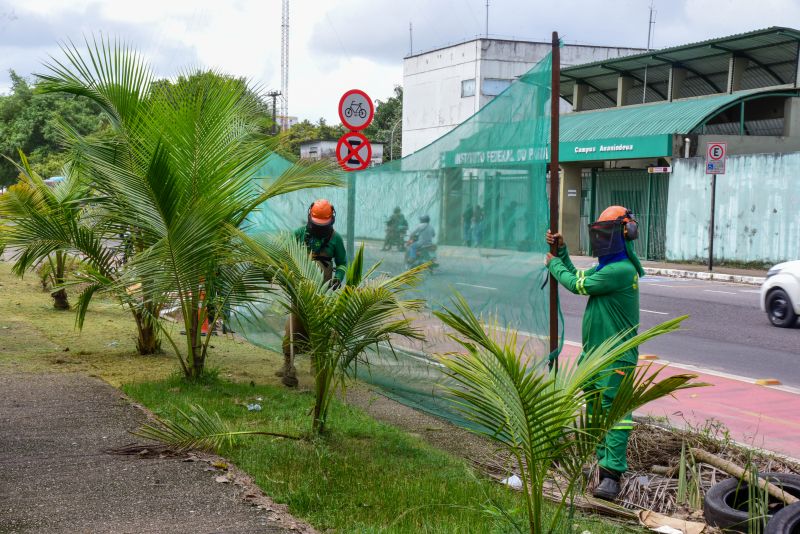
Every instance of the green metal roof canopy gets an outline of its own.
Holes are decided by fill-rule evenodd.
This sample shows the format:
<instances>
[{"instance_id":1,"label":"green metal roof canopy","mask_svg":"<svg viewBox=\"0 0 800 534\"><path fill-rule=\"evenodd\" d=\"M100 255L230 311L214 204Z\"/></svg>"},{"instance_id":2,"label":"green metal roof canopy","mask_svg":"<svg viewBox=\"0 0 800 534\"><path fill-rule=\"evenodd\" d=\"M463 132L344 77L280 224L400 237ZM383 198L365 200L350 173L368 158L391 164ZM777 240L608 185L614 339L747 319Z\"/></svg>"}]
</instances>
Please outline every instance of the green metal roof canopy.
<instances>
[{"instance_id":1,"label":"green metal roof canopy","mask_svg":"<svg viewBox=\"0 0 800 534\"><path fill-rule=\"evenodd\" d=\"M578 161L663 157L672 155L672 135L677 134L686 134L723 109L740 100L773 94L775 90L742 92L675 101L565 114L561 116L560 133L560 159L565 162Z\"/></svg>"},{"instance_id":2,"label":"green metal roof canopy","mask_svg":"<svg viewBox=\"0 0 800 534\"><path fill-rule=\"evenodd\" d=\"M688 73L675 98L686 98L727 92L727 75L731 56L747 59L748 65L741 82L741 90L749 90L779 86L797 85L797 64L800 53L800 31L790 28L773 27L634 55L632 55L563 68L561 72L561 97L570 102L573 98L573 88L577 82L589 88L582 102L583 109L589 110L614 107L617 101L617 78L625 75L634 81L627 94L622 95L623 103L641 102L643 91L647 102L668 101L669 76L671 67L680 67ZM644 80L648 86L644 92Z\"/></svg>"}]
</instances>

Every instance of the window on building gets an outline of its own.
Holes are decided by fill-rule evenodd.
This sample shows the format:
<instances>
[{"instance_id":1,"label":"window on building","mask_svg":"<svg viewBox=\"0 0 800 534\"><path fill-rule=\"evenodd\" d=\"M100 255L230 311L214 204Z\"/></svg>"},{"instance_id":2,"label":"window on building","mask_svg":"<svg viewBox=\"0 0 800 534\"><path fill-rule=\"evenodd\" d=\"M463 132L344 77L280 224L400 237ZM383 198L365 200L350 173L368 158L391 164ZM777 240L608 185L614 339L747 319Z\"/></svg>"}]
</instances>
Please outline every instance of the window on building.
<instances>
[{"instance_id":1,"label":"window on building","mask_svg":"<svg viewBox=\"0 0 800 534\"><path fill-rule=\"evenodd\" d=\"M475 95L475 79L469 79L461 81L461 97L471 97Z\"/></svg>"},{"instance_id":2,"label":"window on building","mask_svg":"<svg viewBox=\"0 0 800 534\"><path fill-rule=\"evenodd\" d=\"M485 78L483 81L482 91L483 95L488 96L496 96L498 95L507 88L508 88L512 80L508 79L490 78Z\"/></svg>"}]
</instances>

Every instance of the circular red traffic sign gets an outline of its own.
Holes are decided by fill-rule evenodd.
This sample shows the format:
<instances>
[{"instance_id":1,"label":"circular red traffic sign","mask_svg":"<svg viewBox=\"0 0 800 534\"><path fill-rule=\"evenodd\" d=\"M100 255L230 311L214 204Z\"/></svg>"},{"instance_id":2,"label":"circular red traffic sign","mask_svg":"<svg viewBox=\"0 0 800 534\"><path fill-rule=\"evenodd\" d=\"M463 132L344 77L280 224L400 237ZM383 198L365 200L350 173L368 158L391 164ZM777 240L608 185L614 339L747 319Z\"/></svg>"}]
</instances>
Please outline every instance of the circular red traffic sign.
<instances>
[{"instance_id":1,"label":"circular red traffic sign","mask_svg":"<svg viewBox=\"0 0 800 534\"><path fill-rule=\"evenodd\" d=\"M366 169L370 164L372 156L372 148L370 143L364 135L358 132L348 132L338 140L336 148L336 156L339 163L342 168L347 171L354 171Z\"/></svg>"},{"instance_id":2,"label":"circular red traffic sign","mask_svg":"<svg viewBox=\"0 0 800 534\"><path fill-rule=\"evenodd\" d=\"M364 91L357 89L351 89L341 97L338 108L339 116L342 123L346 128L355 131L363 130L372 122L374 115L374 105L371 99Z\"/></svg>"},{"instance_id":3,"label":"circular red traffic sign","mask_svg":"<svg viewBox=\"0 0 800 534\"><path fill-rule=\"evenodd\" d=\"M726 149L725 145L721 143L712 143L708 145L707 152L708 157L710 160L717 161L723 159L725 155Z\"/></svg>"}]
</instances>

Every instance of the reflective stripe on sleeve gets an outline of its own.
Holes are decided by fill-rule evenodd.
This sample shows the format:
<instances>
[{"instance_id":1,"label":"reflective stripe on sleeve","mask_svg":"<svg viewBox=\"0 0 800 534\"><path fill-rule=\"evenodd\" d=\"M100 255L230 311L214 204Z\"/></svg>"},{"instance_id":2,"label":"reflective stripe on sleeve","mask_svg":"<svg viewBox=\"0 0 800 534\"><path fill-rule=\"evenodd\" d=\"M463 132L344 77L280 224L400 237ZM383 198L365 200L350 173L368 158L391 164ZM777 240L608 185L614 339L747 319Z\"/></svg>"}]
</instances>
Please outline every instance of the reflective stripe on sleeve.
<instances>
[{"instance_id":1,"label":"reflective stripe on sleeve","mask_svg":"<svg viewBox=\"0 0 800 534\"><path fill-rule=\"evenodd\" d=\"M614 430L631 430L635 427L633 427L634 422L633 420L625 419L627 420L622 420L611 429Z\"/></svg>"},{"instance_id":2,"label":"reflective stripe on sleeve","mask_svg":"<svg viewBox=\"0 0 800 534\"><path fill-rule=\"evenodd\" d=\"M580 295L589 295L585 289L585 282L586 276L584 270L578 270L576 273L578 279L576 285L576 289Z\"/></svg>"}]
</instances>

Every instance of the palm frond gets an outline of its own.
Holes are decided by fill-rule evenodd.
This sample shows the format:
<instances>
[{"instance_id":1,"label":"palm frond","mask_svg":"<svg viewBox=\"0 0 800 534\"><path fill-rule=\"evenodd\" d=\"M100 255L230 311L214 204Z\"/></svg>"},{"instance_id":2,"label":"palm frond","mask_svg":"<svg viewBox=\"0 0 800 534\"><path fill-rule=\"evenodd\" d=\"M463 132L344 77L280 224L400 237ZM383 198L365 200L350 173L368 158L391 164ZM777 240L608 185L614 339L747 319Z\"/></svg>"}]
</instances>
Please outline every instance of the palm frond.
<instances>
[{"instance_id":1,"label":"palm frond","mask_svg":"<svg viewBox=\"0 0 800 534\"><path fill-rule=\"evenodd\" d=\"M212 416L200 405L189 405L188 412L177 408L177 417L173 419L158 417L155 423L147 423L132 434L167 445L175 451L182 452L193 450L200 450L218 453L228 448L235 446L239 437L246 435L263 435L291 439L300 439L302 437L264 431L255 431L232 430L216 411Z\"/></svg>"}]
</instances>

